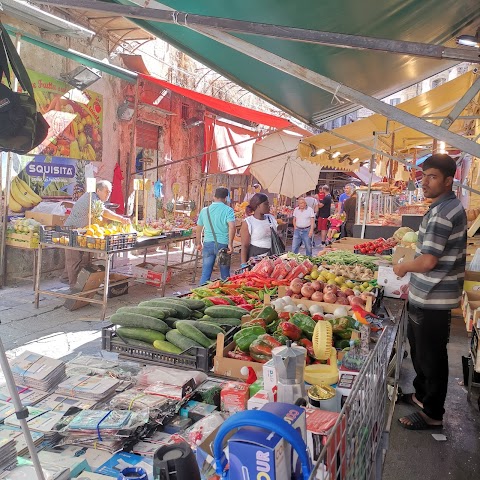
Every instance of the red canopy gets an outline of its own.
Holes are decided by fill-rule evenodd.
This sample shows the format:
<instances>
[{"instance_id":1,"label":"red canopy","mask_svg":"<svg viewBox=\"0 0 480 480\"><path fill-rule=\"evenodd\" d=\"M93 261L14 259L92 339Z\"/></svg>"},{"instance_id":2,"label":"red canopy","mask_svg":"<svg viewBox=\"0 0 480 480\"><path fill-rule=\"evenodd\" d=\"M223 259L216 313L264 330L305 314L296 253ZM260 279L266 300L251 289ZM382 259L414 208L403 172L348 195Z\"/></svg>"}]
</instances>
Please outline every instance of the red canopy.
<instances>
[{"instance_id":1,"label":"red canopy","mask_svg":"<svg viewBox=\"0 0 480 480\"><path fill-rule=\"evenodd\" d=\"M196 101L218 111L252 122L276 128L284 128L293 127L293 125L289 120L241 106L230 103L219 99L178 86L152 76L139 73L139 77L153 83Z\"/></svg>"}]
</instances>

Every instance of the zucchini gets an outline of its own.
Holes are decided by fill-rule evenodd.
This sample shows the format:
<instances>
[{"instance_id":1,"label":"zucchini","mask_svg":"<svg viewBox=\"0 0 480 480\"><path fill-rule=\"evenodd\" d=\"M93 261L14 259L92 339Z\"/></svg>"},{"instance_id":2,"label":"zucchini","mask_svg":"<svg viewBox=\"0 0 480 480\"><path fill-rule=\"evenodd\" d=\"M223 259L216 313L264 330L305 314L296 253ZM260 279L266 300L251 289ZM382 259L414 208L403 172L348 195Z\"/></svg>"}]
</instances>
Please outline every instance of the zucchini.
<instances>
[{"instance_id":1,"label":"zucchini","mask_svg":"<svg viewBox=\"0 0 480 480\"><path fill-rule=\"evenodd\" d=\"M156 307L154 306L171 308L175 309L176 313L175 315L180 318L185 319L189 318L192 314L192 310L184 305L174 301L158 299L159 300L151 300L144 302L142 302L138 305L142 306L146 305L147 306Z\"/></svg>"},{"instance_id":2,"label":"zucchini","mask_svg":"<svg viewBox=\"0 0 480 480\"><path fill-rule=\"evenodd\" d=\"M193 347L203 347L199 343L181 334L177 329L173 329L168 332L167 331L166 340L174 345L179 348L183 352Z\"/></svg>"},{"instance_id":3,"label":"zucchini","mask_svg":"<svg viewBox=\"0 0 480 480\"><path fill-rule=\"evenodd\" d=\"M234 326L238 326L241 324L241 320L237 318L211 318L207 319L203 318L199 320L198 321L198 322L207 323L212 323L218 325Z\"/></svg>"},{"instance_id":4,"label":"zucchini","mask_svg":"<svg viewBox=\"0 0 480 480\"><path fill-rule=\"evenodd\" d=\"M154 318L153 317L140 314L130 313L115 313L110 317L110 321L114 324L119 325L125 327L142 328L154 330L158 331L162 333L166 333L170 328L165 322L160 319Z\"/></svg>"},{"instance_id":5,"label":"zucchini","mask_svg":"<svg viewBox=\"0 0 480 480\"><path fill-rule=\"evenodd\" d=\"M175 326L178 331L183 335L197 342L206 348L210 347L212 343L212 339L209 338L196 327L188 322L184 321L178 321Z\"/></svg>"},{"instance_id":6,"label":"zucchini","mask_svg":"<svg viewBox=\"0 0 480 480\"><path fill-rule=\"evenodd\" d=\"M153 307L139 306L126 306L118 309L116 313L131 313L140 314L153 317L159 319L163 320L166 316L165 311Z\"/></svg>"},{"instance_id":7,"label":"zucchini","mask_svg":"<svg viewBox=\"0 0 480 480\"><path fill-rule=\"evenodd\" d=\"M178 354L182 353L182 350L171 343L167 341L161 340L155 340L153 343L154 348L161 351L174 354Z\"/></svg>"},{"instance_id":8,"label":"zucchini","mask_svg":"<svg viewBox=\"0 0 480 480\"><path fill-rule=\"evenodd\" d=\"M187 322L195 327L208 337L213 339L217 339L216 338L219 333L226 333L219 325L212 323L206 322L202 322L191 320L182 320L182 322Z\"/></svg>"},{"instance_id":9,"label":"zucchini","mask_svg":"<svg viewBox=\"0 0 480 480\"><path fill-rule=\"evenodd\" d=\"M205 314L215 318L236 318L241 319L245 315L250 313L242 308L234 306L212 306L205 309Z\"/></svg>"},{"instance_id":10,"label":"zucchini","mask_svg":"<svg viewBox=\"0 0 480 480\"><path fill-rule=\"evenodd\" d=\"M122 338L124 337L149 343L150 347L153 346L153 342L156 340L165 340L165 335L162 333L155 330L141 328L119 327L116 331L117 335Z\"/></svg>"},{"instance_id":11,"label":"zucchini","mask_svg":"<svg viewBox=\"0 0 480 480\"><path fill-rule=\"evenodd\" d=\"M120 340L120 341L123 345L127 345L133 347L141 348L143 349L147 348L148 349L152 349L152 344L147 342L142 341L124 337L123 336Z\"/></svg>"},{"instance_id":12,"label":"zucchini","mask_svg":"<svg viewBox=\"0 0 480 480\"><path fill-rule=\"evenodd\" d=\"M165 313L165 316L175 315L176 311L172 306L168 307L166 306L150 305L149 306L147 301L143 301L145 302L140 302L138 306L141 307L154 308Z\"/></svg>"}]
</instances>

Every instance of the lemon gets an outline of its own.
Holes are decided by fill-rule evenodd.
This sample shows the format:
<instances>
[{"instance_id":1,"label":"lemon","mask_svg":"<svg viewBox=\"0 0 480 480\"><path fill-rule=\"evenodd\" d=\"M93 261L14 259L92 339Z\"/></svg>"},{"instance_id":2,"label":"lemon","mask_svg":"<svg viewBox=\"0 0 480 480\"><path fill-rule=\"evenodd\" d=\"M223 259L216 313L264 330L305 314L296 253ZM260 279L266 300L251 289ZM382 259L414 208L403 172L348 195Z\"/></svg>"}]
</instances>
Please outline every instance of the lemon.
<instances>
[{"instance_id":1,"label":"lemon","mask_svg":"<svg viewBox=\"0 0 480 480\"><path fill-rule=\"evenodd\" d=\"M327 283L330 285L336 285L336 283L334 279L329 279Z\"/></svg>"},{"instance_id":2,"label":"lemon","mask_svg":"<svg viewBox=\"0 0 480 480\"><path fill-rule=\"evenodd\" d=\"M345 280L343 276L339 276L335 278L335 282L339 285L343 284Z\"/></svg>"},{"instance_id":3,"label":"lemon","mask_svg":"<svg viewBox=\"0 0 480 480\"><path fill-rule=\"evenodd\" d=\"M310 277L314 280L317 280L319 278L320 274L317 269L316 271L315 269L310 273Z\"/></svg>"},{"instance_id":4,"label":"lemon","mask_svg":"<svg viewBox=\"0 0 480 480\"><path fill-rule=\"evenodd\" d=\"M328 280L332 280L335 281L336 275L333 273L329 273L328 276Z\"/></svg>"}]
</instances>

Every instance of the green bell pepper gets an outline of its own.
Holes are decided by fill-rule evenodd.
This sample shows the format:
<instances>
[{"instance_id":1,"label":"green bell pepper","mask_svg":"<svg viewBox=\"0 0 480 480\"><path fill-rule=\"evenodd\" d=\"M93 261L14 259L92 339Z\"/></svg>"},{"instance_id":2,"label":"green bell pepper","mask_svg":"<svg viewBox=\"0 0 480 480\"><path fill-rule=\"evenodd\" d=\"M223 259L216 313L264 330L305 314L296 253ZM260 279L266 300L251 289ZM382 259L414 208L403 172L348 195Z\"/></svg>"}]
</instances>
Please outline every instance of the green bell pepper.
<instances>
[{"instance_id":1,"label":"green bell pepper","mask_svg":"<svg viewBox=\"0 0 480 480\"><path fill-rule=\"evenodd\" d=\"M301 313L296 313L291 317L289 321L301 329L303 334L310 339L312 338L314 329L317 323L309 316Z\"/></svg>"},{"instance_id":2,"label":"green bell pepper","mask_svg":"<svg viewBox=\"0 0 480 480\"><path fill-rule=\"evenodd\" d=\"M265 306L259 313L256 318L259 318L264 319L267 325L278 319L278 315L275 309L271 306Z\"/></svg>"},{"instance_id":3,"label":"green bell pepper","mask_svg":"<svg viewBox=\"0 0 480 480\"><path fill-rule=\"evenodd\" d=\"M242 329L233 336L233 339L239 349L245 352L249 352L249 348L253 341L254 341L261 335L266 333L264 328L257 326L253 326Z\"/></svg>"}]
</instances>

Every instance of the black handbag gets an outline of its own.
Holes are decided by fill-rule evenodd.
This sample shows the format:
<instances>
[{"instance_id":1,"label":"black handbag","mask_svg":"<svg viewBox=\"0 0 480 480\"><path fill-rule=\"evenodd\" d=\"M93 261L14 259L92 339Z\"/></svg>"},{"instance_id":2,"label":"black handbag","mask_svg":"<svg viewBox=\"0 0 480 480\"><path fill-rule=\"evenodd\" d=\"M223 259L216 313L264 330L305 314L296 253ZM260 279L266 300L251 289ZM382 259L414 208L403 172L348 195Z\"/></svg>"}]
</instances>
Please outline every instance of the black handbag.
<instances>
[{"instance_id":1,"label":"black handbag","mask_svg":"<svg viewBox=\"0 0 480 480\"><path fill-rule=\"evenodd\" d=\"M270 224L271 236L271 254L274 255L280 255L286 252L286 248L284 243L278 234L273 227L273 225L269 216L267 217L268 219Z\"/></svg>"},{"instance_id":2,"label":"black handbag","mask_svg":"<svg viewBox=\"0 0 480 480\"><path fill-rule=\"evenodd\" d=\"M26 154L43 142L48 134L49 126L41 113L37 111L37 107L31 82L24 66L4 26L0 23L0 82L5 74L8 86L0 84L0 150L9 151L20 154ZM14 92L11 88L9 63L24 92L22 93Z\"/></svg>"},{"instance_id":3,"label":"black handbag","mask_svg":"<svg viewBox=\"0 0 480 480\"><path fill-rule=\"evenodd\" d=\"M219 266L230 266L231 264L231 254L229 253L227 248L223 248L219 250L218 249L218 245L216 236L211 219L209 211L209 207L207 207L207 215L210 225L212 232L214 238L215 246L218 252L216 257Z\"/></svg>"}]
</instances>

